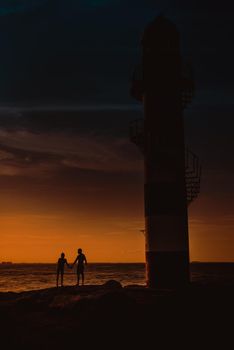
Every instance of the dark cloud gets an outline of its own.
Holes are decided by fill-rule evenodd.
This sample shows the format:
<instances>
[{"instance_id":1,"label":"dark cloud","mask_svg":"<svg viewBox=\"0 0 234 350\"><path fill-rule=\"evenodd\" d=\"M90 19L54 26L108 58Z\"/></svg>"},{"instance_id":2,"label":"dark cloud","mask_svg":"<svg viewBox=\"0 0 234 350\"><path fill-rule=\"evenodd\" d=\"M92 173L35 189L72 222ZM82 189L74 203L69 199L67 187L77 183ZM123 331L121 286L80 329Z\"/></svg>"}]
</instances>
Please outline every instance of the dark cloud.
<instances>
[{"instance_id":1,"label":"dark cloud","mask_svg":"<svg viewBox=\"0 0 234 350\"><path fill-rule=\"evenodd\" d=\"M133 173L142 173L142 157L135 146L130 143L128 133L128 124L130 120L141 116L141 110L128 110L128 107L98 107L93 110L85 106L74 109L47 110L42 108L32 109L11 108L4 111L0 117L0 171L2 176L16 176L28 178L41 178L48 182L48 178L59 177L65 171L69 183L73 182L74 187L79 182L79 170L90 171L94 173L95 182L99 171L107 180L111 173L122 174ZM73 169L77 169L78 173L75 179L69 176L69 171L72 175Z\"/></svg>"},{"instance_id":2,"label":"dark cloud","mask_svg":"<svg viewBox=\"0 0 234 350\"><path fill-rule=\"evenodd\" d=\"M42 106L30 108L14 107L3 108L0 111L0 126L8 130L26 130L35 133L57 131L79 132L80 134L83 132L98 132L111 134L128 136L129 122L135 119L142 118L143 114L142 105L112 105L71 106Z\"/></svg>"},{"instance_id":3,"label":"dark cloud","mask_svg":"<svg viewBox=\"0 0 234 350\"><path fill-rule=\"evenodd\" d=\"M204 2L147 1L137 0L106 2L52 0L40 2L40 6L32 6L30 11L21 11L0 17L0 25L1 39L0 43L1 55L0 60L1 72L0 93L2 102L15 101L27 103L39 103L43 102L52 103L94 103L98 101L104 103L125 103L131 101L129 97L129 79L134 66L138 60L140 36L147 22L162 11L176 22L182 34L184 50L186 54L192 57L197 85L199 89L206 89L212 88L221 91L231 86L234 77L232 68L233 56L232 44L233 30L232 22L233 12L233 6L230 1L224 1L221 6ZM221 103L223 97L219 96Z\"/></svg>"}]
</instances>

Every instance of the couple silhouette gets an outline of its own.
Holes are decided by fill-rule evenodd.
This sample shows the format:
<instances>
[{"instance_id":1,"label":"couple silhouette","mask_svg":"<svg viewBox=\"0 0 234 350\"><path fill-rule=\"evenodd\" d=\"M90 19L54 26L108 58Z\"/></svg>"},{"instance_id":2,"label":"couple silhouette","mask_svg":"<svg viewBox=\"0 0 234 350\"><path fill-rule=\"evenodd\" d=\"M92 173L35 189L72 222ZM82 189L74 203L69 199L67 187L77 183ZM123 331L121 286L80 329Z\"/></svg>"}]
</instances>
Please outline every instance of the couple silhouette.
<instances>
[{"instance_id":1,"label":"couple silhouette","mask_svg":"<svg viewBox=\"0 0 234 350\"><path fill-rule=\"evenodd\" d=\"M64 268L66 264L68 268L72 269L75 264L77 263L77 285L81 284L80 283L80 275L82 279L82 285L84 285L84 265L87 264L87 260L85 255L83 253L81 248L78 249L78 254L75 260L71 266L68 263L64 253L61 253L61 255L59 259L58 258L57 269L57 275L56 284L58 288L59 282L59 276L61 276L61 286L63 286Z\"/></svg>"}]
</instances>

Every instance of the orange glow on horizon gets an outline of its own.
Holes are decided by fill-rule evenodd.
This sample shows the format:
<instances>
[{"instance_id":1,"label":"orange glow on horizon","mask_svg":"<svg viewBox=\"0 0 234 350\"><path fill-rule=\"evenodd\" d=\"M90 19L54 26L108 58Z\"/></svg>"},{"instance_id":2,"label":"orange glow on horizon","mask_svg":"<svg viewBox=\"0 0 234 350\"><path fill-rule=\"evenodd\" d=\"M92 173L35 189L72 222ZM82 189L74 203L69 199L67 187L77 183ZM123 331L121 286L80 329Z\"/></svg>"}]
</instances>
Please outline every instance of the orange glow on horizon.
<instances>
[{"instance_id":1,"label":"orange glow on horizon","mask_svg":"<svg viewBox=\"0 0 234 350\"><path fill-rule=\"evenodd\" d=\"M51 263L56 262L58 257L63 250L69 262L76 257L77 248L82 247L90 262L144 262L145 252L144 237L138 228L143 226L143 220L134 221L129 218L111 218L105 221L97 217L87 222L83 217L83 221L75 216L37 215L14 214L1 217L1 232L0 255L1 261L11 261L15 263ZM190 222L190 261L232 261L233 245L229 243L233 241L230 227L221 221L218 225L191 219ZM221 227L223 231L223 236L219 235ZM227 239L222 239L224 235ZM210 238L212 233L212 241Z\"/></svg>"},{"instance_id":2,"label":"orange glow on horizon","mask_svg":"<svg viewBox=\"0 0 234 350\"><path fill-rule=\"evenodd\" d=\"M26 215L22 215L18 214L2 218L2 231L0 247L0 259L3 261L11 261L17 263L27 263L31 262L48 263L56 262L61 252L64 251L68 260L71 261L75 258L77 252L77 248L82 247L90 262L139 262L144 261L144 236L128 223L119 223L115 224L109 223L110 230L104 229L104 224L98 219L88 223L82 223L73 217L68 218L66 217Z\"/></svg>"}]
</instances>

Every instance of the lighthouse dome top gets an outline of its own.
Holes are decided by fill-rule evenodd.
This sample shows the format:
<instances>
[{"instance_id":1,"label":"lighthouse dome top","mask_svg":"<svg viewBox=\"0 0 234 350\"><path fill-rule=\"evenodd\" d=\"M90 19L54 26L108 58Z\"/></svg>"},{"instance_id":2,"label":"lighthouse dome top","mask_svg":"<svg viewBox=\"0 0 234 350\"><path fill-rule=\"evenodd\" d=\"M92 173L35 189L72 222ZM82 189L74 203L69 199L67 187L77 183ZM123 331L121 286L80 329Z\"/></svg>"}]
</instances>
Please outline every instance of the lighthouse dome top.
<instances>
[{"instance_id":1,"label":"lighthouse dome top","mask_svg":"<svg viewBox=\"0 0 234 350\"><path fill-rule=\"evenodd\" d=\"M164 16L160 15L160 16L156 17L146 28L143 34L142 41L142 45L145 47L151 47L151 48L155 47L164 49L166 48L170 48L170 49L174 48L179 47L179 33L175 24Z\"/></svg>"}]
</instances>

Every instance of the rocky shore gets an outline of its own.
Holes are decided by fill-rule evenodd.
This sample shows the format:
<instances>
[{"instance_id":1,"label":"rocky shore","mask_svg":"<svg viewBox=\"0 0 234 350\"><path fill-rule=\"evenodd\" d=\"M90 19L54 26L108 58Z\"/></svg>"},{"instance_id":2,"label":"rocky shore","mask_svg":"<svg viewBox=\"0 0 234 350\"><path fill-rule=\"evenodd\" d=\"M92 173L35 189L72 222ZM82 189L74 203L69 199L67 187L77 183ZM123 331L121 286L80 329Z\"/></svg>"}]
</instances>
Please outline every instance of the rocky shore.
<instances>
[{"instance_id":1,"label":"rocky shore","mask_svg":"<svg viewBox=\"0 0 234 350\"><path fill-rule=\"evenodd\" d=\"M149 347L156 348L159 343L163 343L162 349L179 346L190 349L192 345L201 348L201 341L204 348L209 349L213 343L218 344L222 341L222 348L233 332L233 326L232 322L234 307L234 285L225 286L217 285L191 285L186 288L177 290L151 290L138 286L128 286L123 288L119 282L111 280L103 285L91 285L87 286L54 288L18 293L0 293L0 310L1 344L5 344L3 349L63 349L96 344L97 348L130 348L126 344L131 344L131 348L140 346L144 349ZM155 343L155 346L148 345Z\"/></svg>"}]
</instances>

